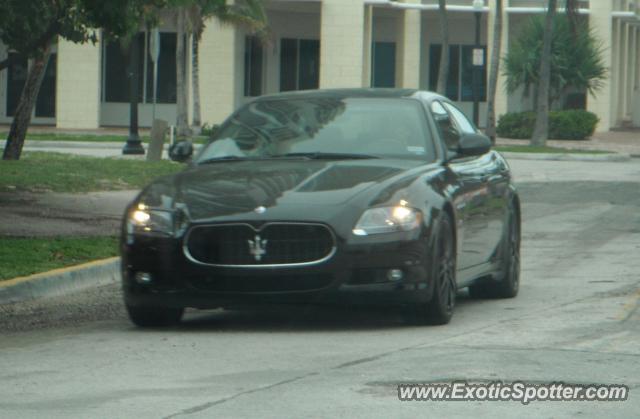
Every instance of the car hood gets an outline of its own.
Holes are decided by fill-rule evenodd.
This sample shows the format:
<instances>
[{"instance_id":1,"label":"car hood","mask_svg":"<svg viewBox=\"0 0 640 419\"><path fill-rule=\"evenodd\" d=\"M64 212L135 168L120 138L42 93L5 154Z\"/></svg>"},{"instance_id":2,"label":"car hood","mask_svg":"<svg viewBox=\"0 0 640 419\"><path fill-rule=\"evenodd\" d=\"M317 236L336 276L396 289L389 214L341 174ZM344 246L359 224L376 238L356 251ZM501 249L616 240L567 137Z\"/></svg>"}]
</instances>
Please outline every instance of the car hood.
<instances>
[{"instance_id":1,"label":"car hood","mask_svg":"<svg viewBox=\"0 0 640 419\"><path fill-rule=\"evenodd\" d=\"M253 212L258 207L265 207L270 214L277 214L283 207L289 214L297 208L305 212L315 208L323 208L323 212L345 205L367 191L374 190L411 170L420 166L421 162L412 160L378 159L333 161L292 159L284 160L221 162L190 167L181 173L157 180L143 191L138 201L156 207L184 208L193 221L200 221L214 218L231 217Z\"/></svg>"}]
</instances>

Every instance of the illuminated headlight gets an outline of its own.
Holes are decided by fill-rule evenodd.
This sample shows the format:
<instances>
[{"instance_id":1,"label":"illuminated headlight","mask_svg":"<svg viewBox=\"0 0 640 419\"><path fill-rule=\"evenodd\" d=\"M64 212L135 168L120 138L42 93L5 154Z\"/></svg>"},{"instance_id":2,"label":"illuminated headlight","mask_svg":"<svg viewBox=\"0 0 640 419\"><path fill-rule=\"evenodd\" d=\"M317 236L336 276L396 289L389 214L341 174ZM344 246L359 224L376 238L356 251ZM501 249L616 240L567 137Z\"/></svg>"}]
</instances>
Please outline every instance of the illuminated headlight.
<instances>
[{"instance_id":1,"label":"illuminated headlight","mask_svg":"<svg viewBox=\"0 0 640 419\"><path fill-rule=\"evenodd\" d=\"M365 236L373 234L389 233L401 231L409 231L419 227L422 219L422 215L420 211L400 204L399 206L374 208L368 210L363 213L353 230L354 235Z\"/></svg>"},{"instance_id":2,"label":"illuminated headlight","mask_svg":"<svg viewBox=\"0 0 640 419\"><path fill-rule=\"evenodd\" d=\"M173 215L171 211L151 209L141 204L129 214L129 222L132 232L139 233L152 233L171 235L174 233L174 224Z\"/></svg>"}]
</instances>

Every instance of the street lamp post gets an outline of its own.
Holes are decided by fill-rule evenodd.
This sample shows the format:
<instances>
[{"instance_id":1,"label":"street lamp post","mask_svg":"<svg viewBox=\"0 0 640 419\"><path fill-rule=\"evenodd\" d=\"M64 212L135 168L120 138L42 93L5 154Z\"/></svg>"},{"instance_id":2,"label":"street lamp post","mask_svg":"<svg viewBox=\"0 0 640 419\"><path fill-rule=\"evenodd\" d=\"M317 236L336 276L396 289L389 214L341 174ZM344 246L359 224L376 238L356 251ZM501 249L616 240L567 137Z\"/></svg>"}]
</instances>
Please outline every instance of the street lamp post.
<instances>
[{"instance_id":1,"label":"street lamp post","mask_svg":"<svg viewBox=\"0 0 640 419\"><path fill-rule=\"evenodd\" d=\"M473 110L473 120L475 125L479 126L479 116L480 78L481 74L480 73L481 69L484 65L484 53L480 45L481 21L481 13L484 7L484 0L473 0L473 5L475 21L475 44L473 50L472 65L473 63L472 78Z\"/></svg>"},{"instance_id":2,"label":"street lamp post","mask_svg":"<svg viewBox=\"0 0 640 419\"><path fill-rule=\"evenodd\" d=\"M137 38L133 36L129 49L130 54L129 59L129 66L128 70L129 74L130 102L130 114L129 135L121 153L126 155L133 154L145 154L138 132L138 101L139 79L139 73L138 69L139 61L139 51Z\"/></svg>"}]
</instances>

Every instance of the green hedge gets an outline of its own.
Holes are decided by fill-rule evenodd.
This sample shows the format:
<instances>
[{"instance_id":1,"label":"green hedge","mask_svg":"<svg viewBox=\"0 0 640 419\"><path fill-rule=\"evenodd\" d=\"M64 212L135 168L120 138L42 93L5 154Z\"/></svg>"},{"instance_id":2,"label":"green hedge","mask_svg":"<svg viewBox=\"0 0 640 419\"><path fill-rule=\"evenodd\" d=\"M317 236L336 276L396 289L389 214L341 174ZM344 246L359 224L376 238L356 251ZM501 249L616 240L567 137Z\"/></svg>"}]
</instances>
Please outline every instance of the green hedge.
<instances>
[{"instance_id":1,"label":"green hedge","mask_svg":"<svg viewBox=\"0 0 640 419\"><path fill-rule=\"evenodd\" d=\"M593 113L583 110L563 110L549 112L549 139L572 140L583 140L593 134L597 125L599 118ZM518 113L509 113L502 115L499 119L497 127L497 135L504 138L525 139L531 138L535 124L535 112L520 112Z\"/></svg>"}]
</instances>

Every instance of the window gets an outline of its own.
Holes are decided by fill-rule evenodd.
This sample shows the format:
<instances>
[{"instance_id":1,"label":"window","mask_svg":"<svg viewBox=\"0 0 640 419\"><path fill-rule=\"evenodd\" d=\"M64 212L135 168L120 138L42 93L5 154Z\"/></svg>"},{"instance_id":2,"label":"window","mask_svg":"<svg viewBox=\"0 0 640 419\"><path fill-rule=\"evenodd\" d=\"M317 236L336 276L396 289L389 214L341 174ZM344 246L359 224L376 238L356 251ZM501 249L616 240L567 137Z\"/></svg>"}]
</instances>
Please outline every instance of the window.
<instances>
[{"instance_id":1,"label":"window","mask_svg":"<svg viewBox=\"0 0 640 419\"><path fill-rule=\"evenodd\" d=\"M431 110L437 125L440 136L444 142L447 149L451 151L456 151L458 148L460 137L460 133L452 121L451 116L439 101L434 101L431 105Z\"/></svg>"},{"instance_id":2,"label":"window","mask_svg":"<svg viewBox=\"0 0 640 419\"><path fill-rule=\"evenodd\" d=\"M459 128L461 132L466 133L470 133L472 134L477 132L474 126L469 120L464 113L454 106L450 104L445 102L444 106L449 112L452 116L454 121Z\"/></svg>"},{"instance_id":3,"label":"window","mask_svg":"<svg viewBox=\"0 0 640 419\"><path fill-rule=\"evenodd\" d=\"M11 117L15 115L15 111L17 107L21 94L27 78L28 70L28 59L15 53L9 53L11 60L11 64L7 70L7 99L6 114Z\"/></svg>"},{"instance_id":4,"label":"window","mask_svg":"<svg viewBox=\"0 0 640 419\"><path fill-rule=\"evenodd\" d=\"M6 116L13 117L15 113L25 83L28 75L29 65L28 59L15 53L10 53L11 59L11 63L7 70ZM35 117L55 117L56 87L56 78L57 58L56 53L51 53L36 100L35 113Z\"/></svg>"},{"instance_id":5,"label":"window","mask_svg":"<svg viewBox=\"0 0 640 419\"><path fill-rule=\"evenodd\" d=\"M396 44L392 42L376 42L373 44L372 57L372 87L391 88L395 87L396 69L396 61L395 57L396 53Z\"/></svg>"},{"instance_id":6,"label":"window","mask_svg":"<svg viewBox=\"0 0 640 419\"><path fill-rule=\"evenodd\" d=\"M260 96L263 92L262 84L263 80L263 49L262 44L257 37L245 37L245 50L244 85L244 96Z\"/></svg>"},{"instance_id":7,"label":"window","mask_svg":"<svg viewBox=\"0 0 640 419\"><path fill-rule=\"evenodd\" d=\"M57 53L51 53L41 84L36 101L35 110L35 117L48 117L52 118L55 117L56 105L56 79L57 57Z\"/></svg>"},{"instance_id":8,"label":"window","mask_svg":"<svg viewBox=\"0 0 640 419\"><path fill-rule=\"evenodd\" d=\"M473 101L473 46L465 45L449 45L449 74L447 80L446 96L450 99L456 101ZM440 57L442 45L432 44L430 48L429 90L436 90L439 70ZM481 67L479 98L480 101L486 101L486 85L487 71L486 65ZM486 47L479 47L483 50L484 56L484 61L486 64Z\"/></svg>"},{"instance_id":9,"label":"window","mask_svg":"<svg viewBox=\"0 0 640 419\"><path fill-rule=\"evenodd\" d=\"M129 54L128 50L123 50L120 43L116 42L106 42L104 46L103 59L103 98L105 102L129 103L129 74L128 70ZM175 59L177 39L176 33L160 33L160 53L158 61L157 103L171 104L176 103L176 59ZM138 90L138 102L143 103L153 103L153 62L148 52L150 39L145 33L138 33L132 41L137 43L138 55L138 72L140 76Z\"/></svg>"},{"instance_id":10,"label":"window","mask_svg":"<svg viewBox=\"0 0 640 419\"><path fill-rule=\"evenodd\" d=\"M319 85L319 66L320 44L318 40L289 39L285 38L281 40L280 56L280 90L285 91L300 90L317 89Z\"/></svg>"},{"instance_id":11,"label":"window","mask_svg":"<svg viewBox=\"0 0 640 419\"><path fill-rule=\"evenodd\" d=\"M160 33L160 52L158 60L157 103L166 104L175 104L177 96L176 56L177 38L177 33ZM146 53L147 60L146 95L146 103L153 103L153 62L149 54ZM185 62L184 64L186 72L186 62L188 55L187 45L185 45ZM147 46L149 49L150 40Z\"/></svg>"}]
</instances>

